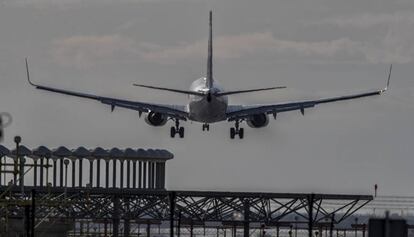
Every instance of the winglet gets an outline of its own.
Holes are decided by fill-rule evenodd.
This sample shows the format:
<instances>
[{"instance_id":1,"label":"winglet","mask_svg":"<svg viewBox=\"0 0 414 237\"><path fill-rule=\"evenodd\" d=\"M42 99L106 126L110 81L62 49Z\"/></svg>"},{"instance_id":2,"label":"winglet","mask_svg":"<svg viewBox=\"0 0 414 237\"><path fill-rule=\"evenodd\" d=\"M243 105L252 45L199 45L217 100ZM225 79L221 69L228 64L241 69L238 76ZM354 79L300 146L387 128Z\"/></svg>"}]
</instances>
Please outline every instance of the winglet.
<instances>
[{"instance_id":1,"label":"winglet","mask_svg":"<svg viewBox=\"0 0 414 237\"><path fill-rule=\"evenodd\" d=\"M390 85L391 74L392 72L392 66L393 66L391 63L389 70L389 71L386 87L380 92L384 92L387 91Z\"/></svg>"},{"instance_id":2,"label":"winglet","mask_svg":"<svg viewBox=\"0 0 414 237\"><path fill-rule=\"evenodd\" d=\"M28 59L26 56L25 60L26 68L27 79L30 85L34 86L38 86L33 83L32 82L30 79L30 76L28 63Z\"/></svg>"}]
</instances>

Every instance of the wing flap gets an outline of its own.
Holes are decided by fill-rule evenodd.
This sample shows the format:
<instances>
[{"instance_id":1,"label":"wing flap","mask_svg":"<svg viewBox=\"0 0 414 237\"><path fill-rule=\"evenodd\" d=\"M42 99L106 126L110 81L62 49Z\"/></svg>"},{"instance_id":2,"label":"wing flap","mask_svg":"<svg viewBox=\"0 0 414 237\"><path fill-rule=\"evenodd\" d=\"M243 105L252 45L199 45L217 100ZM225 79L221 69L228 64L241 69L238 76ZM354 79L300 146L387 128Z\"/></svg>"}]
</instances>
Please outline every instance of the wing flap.
<instances>
[{"instance_id":1,"label":"wing flap","mask_svg":"<svg viewBox=\"0 0 414 237\"><path fill-rule=\"evenodd\" d=\"M344 96L320 99L315 100L311 100L273 104L254 105L248 106L230 106L227 115L227 120L231 121L239 119L244 119L256 114L264 113L269 114L274 114L291 111L299 110L303 113L305 109L314 107L319 104L329 103L333 102L349 100L378 95L382 94L386 90L382 89L369 92L362 93Z\"/></svg>"},{"instance_id":2,"label":"wing flap","mask_svg":"<svg viewBox=\"0 0 414 237\"><path fill-rule=\"evenodd\" d=\"M160 87L151 86L139 84L134 83L133 85L139 87L147 88L151 89L167 91L177 93L191 95L204 96L204 93L193 91L183 90L175 89Z\"/></svg>"},{"instance_id":3,"label":"wing flap","mask_svg":"<svg viewBox=\"0 0 414 237\"><path fill-rule=\"evenodd\" d=\"M220 92L214 95L218 97L223 96L231 95L236 94L248 93L262 91L271 90L280 89L284 89L287 87L285 86L280 86L276 87L262 88L256 89L240 90L234 91Z\"/></svg>"}]
</instances>

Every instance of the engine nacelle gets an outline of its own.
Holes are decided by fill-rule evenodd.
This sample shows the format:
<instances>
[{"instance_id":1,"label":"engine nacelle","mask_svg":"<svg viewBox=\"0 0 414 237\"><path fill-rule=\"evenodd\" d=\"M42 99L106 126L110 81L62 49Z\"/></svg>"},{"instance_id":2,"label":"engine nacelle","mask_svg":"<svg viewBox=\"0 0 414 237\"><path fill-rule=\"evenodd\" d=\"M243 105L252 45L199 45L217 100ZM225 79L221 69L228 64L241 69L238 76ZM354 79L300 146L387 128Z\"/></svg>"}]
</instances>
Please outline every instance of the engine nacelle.
<instances>
[{"instance_id":1,"label":"engine nacelle","mask_svg":"<svg viewBox=\"0 0 414 237\"><path fill-rule=\"evenodd\" d=\"M161 126L165 125L168 119L167 118L164 114L159 113L155 112L150 112L146 115L145 119L146 123L152 126Z\"/></svg>"},{"instance_id":2,"label":"engine nacelle","mask_svg":"<svg viewBox=\"0 0 414 237\"><path fill-rule=\"evenodd\" d=\"M263 113L264 114L257 114L253 115L246 121L248 125L249 126L253 128L259 128L264 127L268 125L269 121L268 115Z\"/></svg>"}]
</instances>

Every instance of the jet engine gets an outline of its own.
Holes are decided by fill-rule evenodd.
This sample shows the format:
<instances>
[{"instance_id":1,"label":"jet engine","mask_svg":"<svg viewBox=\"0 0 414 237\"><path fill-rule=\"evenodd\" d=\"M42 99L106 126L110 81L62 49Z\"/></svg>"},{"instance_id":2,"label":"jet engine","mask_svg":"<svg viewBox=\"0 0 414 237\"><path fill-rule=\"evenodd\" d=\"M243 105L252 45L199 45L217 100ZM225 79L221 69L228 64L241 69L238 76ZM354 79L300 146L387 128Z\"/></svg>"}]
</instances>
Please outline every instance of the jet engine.
<instances>
[{"instance_id":1,"label":"jet engine","mask_svg":"<svg viewBox=\"0 0 414 237\"><path fill-rule=\"evenodd\" d=\"M269 121L268 115L263 113L264 114L257 114L253 115L246 121L248 125L249 126L253 128L259 128L264 127L268 125Z\"/></svg>"},{"instance_id":2,"label":"jet engine","mask_svg":"<svg viewBox=\"0 0 414 237\"><path fill-rule=\"evenodd\" d=\"M152 126L161 126L165 125L168 119L165 115L160 113L154 112L150 112L146 115L145 119L146 123Z\"/></svg>"}]
</instances>

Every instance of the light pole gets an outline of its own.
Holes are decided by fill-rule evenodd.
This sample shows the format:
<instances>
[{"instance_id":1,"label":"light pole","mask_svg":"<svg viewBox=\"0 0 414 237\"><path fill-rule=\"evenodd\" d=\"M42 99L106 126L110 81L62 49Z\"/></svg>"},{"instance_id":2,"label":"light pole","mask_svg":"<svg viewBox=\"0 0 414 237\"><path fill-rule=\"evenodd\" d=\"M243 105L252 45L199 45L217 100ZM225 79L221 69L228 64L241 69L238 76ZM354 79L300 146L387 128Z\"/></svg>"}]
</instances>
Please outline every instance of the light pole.
<instances>
[{"instance_id":1,"label":"light pole","mask_svg":"<svg viewBox=\"0 0 414 237\"><path fill-rule=\"evenodd\" d=\"M358 217L355 217L355 237L357 237L358 223Z\"/></svg>"},{"instance_id":2,"label":"light pole","mask_svg":"<svg viewBox=\"0 0 414 237\"><path fill-rule=\"evenodd\" d=\"M17 179L18 167L19 151L19 145L21 141L21 137L20 136L16 136L14 137L14 141L16 144L16 156L14 160L14 172L13 170L14 177L14 181L13 179L14 185L17 185Z\"/></svg>"},{"instance_id":3,"label":"light pole","mask_svg":"<svg viewBox=\"0 0 414 237\"><path fill-rule=\"evenodd\" d=\"M297 224L298 226L297 220L298 222L298 216L296 216L294 217L295 221L295 237L297 237L297 228L298 230L297 226L298 228Z\"/></svg>"},{"instance_id":4,"label":"light pole","mask_svg":"<svg viewBox=\"0 0 414 237\"><path fill-rule=\"evenodd\" d=\"M67 173L69 161L70 160L66 159L64 160L65 170L65 197L67 194L67 181L68 177L67 177L68 175L68 171Z\"/></svg>"}]
</instances>

